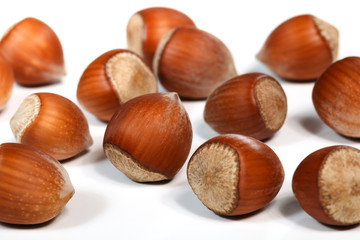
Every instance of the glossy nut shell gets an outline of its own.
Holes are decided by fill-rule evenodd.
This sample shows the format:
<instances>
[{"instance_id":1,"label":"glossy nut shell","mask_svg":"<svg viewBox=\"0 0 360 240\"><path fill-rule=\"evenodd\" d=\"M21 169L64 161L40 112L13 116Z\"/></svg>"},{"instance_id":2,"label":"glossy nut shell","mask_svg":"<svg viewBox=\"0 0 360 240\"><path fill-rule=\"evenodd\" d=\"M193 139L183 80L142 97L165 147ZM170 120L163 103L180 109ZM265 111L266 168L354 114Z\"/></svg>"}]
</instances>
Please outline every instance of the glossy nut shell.
<instances>
[{"instance_id":1,"label":"glossy nut shell","mask_svg":"<svg viewBox=\"0 0 360 240\"><path fill-rule=\"evenodd\" d=\"M340 134L348 137L359 138L360 136L360 103L359 99L360 93L360 57L347 57L332 64L319 78L315 83L312 94L313 104L319 116L327 125Z\"/></svg>"},{"instance_id":2,"label":"glossy nut shell","mask_svg":"<svg viewBox=\"0 0 360 240\"><path fill-rule=\"evenodd\" d=\"M253 137L262 140L266 139L272 136L281 128L285 120L287 112L287 101L285 93L279 82L270 76L260 73L250 73L237 76L225 82L219 86L211 93L206 102L204 112L204 119L214 130L222 134L231 133L241 134Z\"/></svg>"},{"instance_id":3,"label":"glossy nut shell","mask_svg":"<svg viewBox=\"0 0 360 240\"><path fill-rule=\"evenodd\" d=\"M343 226L356 224L360 222L360 150L347 146L341 146L337 145L320 149L307 156L298 166L293 176L292 187L294 194L301 207L311 216L322 223L332 225Z\"/></svg>"},{"instance_id":4,"label":"glossy nut shell","mask_svg":"<svg viewBox=\"0 0 360 240\"><path fill-rule=\"evenodd\" d=\"M271 202L278 193L284 180L284 171L281 162L275 153L265 144L253 138L241 135L227 134L212 138L201 145L190 158L187 169L188 182L199 199L207 208L220 215L233 216L245 214L253 212L262 208Z\"/></svg>"},{"instance_id":5,"label":"glossy nut shell","mask_svg":"<svg viewBox=\"0 0 360 240\"><path fill-rule=\"evenodd\" d=\"M57 160L46 154L23 144L11 143L5 143L0 146L0 174L1 178L0 185L0 222L15 224L37 224L45 222L57 216L74 194L74 190L69 177L65 169Z\"/></svg>"},{"instance_id":6,"label":"glossy nut shell","mask_svg":"<svg viewBox=\"0 0 360 240\"><path fill-rule=\"evenodd\" d=\"M169 8L161 7L154 7L148 8L139 11L130 17L127 27L127 44L129 49L135 52L140 55L144 59L146 63L152 66L153 58L158 44L163 36L169 31L178 26L195 26L194 22L185 14L177 10Z\"/></svg>"},{"instance_id":7,"label":"glossy nut shell","mask_svg":"<svg viewBox=\"0 0 360 240\"><path fill-rule=\"evenodd\" d=\"M287 20L274 29L272 33L268 37L259 53L257 54L257 58L269 68L272 72L285 79L296 81L305 81L314 80L320 76L331 63L337 59L338 49L339 34L337 29L328 23L312 15L300 15Z\"/></svg>"},{"instance_id":8,"label":"glossy nut shell","mask_svg":"<svg viewBox=\"0 0 360 240\"><path fill-rule=\"evenodd\" d=\"M154 57L153 68L161 83L166 90L179 93L179 97L191 99L201 99L205 98L221 83L236 75L236 71L233 59L229 50L221 40L207 32L191 27L177 27L165 35L159 44Z\"/></svg>"},{"instance_id":9,"label":"glossy nut shell","mask_svg":"<svg viewBox=\"0 0 360 240\"><path fill-rule=\"evenodd\" d=\"M62 46L59 39L53 30L46 23L34 18L25 18L14 25L5 33L0 42L0 52L13 68L15 75L15 81L20 84L26 86L44 85L58 81L65 73L64 58Z\"/></svg>"},{"instance_id":10,"label":"glossy nut shell","mask_svg":"<svg viewBox=\"0 0 360 240\"><path fill-rule=\"evenodd\" d=\"M154 93L137 97L127 102L119 108L110 121L106 129L103 145L105 154L116 168L117 168L133 181L140 182L154 182L158 181L171 180L184 164L188 156L192 142L192 132L191 123L187 114L177 94L175 93Z\"/></svg>"}]
</instances>

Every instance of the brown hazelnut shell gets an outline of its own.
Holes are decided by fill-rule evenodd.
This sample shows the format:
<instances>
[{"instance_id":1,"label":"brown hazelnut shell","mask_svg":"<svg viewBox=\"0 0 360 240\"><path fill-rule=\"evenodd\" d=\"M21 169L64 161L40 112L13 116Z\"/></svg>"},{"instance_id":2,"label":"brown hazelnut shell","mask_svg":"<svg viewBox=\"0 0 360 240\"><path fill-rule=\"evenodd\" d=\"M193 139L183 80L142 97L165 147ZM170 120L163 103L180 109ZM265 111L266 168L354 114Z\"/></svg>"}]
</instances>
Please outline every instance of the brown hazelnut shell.
<instances>
[{"instance_id":1,"label":"brown hazelnut shell","mask_svg":"<svg viewBox=\"0 0 360 240\"><path fill-rule=\"evenodd\" d=\"M338 32L336 28L320 19L314 16L306 14L293 17L287 20L274 29L272 33L268 37L259 53L257 54L257 58L269 68L272 72L285 79L296 81L305 81L314 80L319 77L324 70L337 58L338 46Z\"/></svg>"},{"instance_id":2,"label":"brown hazelnut shell","mask_svg":"<svg viewBox=\"0 0 360 240\"><path fill-rule=\"evenodd\" d=\"M280 84L273 77L260 73L250 73L237 76L223 83L214 90L207 99L204 110L204 120L216 131L222 134L231 133L241 134L253 137L262 140L266 139L270 137L281 128L285 120L287 112L287 101L285 93Z\"/></svg>"},{"instance_id":3,"label":"brown hazelnut shell","mask_svg":"<svg viewBox=\"0 0 360 240\"><path fill-rule=\"evenodd\" d=\"M271 202L278 193L284 180L284 171L281 162L275 153L266 145L262 142L253 138L241 135L233 134L226 134L212 138L201 145L190 158L187 169L187 175L189 183L194 192L202 203L211 210L220 215L229 216L241 215L253 212L262 208Z\"/></svg>"},{"instance_id":4,"label":"brown hazelnut shell","mask_svg":"<svg viewBox=\"0 0 360 240\"><path fill-rule=\"evenodd\" d=\"M345 136L349 137L360 138L360 101L358 100L360 95L360 57L347 57L332 64L319 78L314 84L312 95L313 104L320 118L331 128L335 131Z\"/></svg>"},{"instance_id":5,"label":"brown hazelnut shell","mask_svg":"<svg viewBox=\"0 0 360 240\"><path fill-rule=\"evenodd\" d=\"M169 8L161 7L151 7L139 11L130 17L127 27L127 44L129 49L135 52L141 56L149 66L153 66L152 65L153 58L158 44L163 36L169 31L178 26L195 26L194 22L185 14L177 10Z\"/></svg>"},{"instance_id":6,"label":"brown hazelnut shell","mask_svg":"<svg viewBox=\"0 0 360 240\"><path fill-rule=\"evenodd\" d=\"M175 93L153 93L140 96L128 101L120 107L109 122L105 132L103 144L105 153L114 166L116 167L128 177L134 181L139 182L154 182L158 181L171 180L184 164L189 154L192 142L192 129L190 120L177 94Z\"/></svg>"},{"instance_id":7,"label":"brown hazelnut shell","mask_svg":"<svg viewBox=\"0 0 360 240\"><path fill-rule=\"evenodd\" d=\"M138 55L131 51L123 49L114 49L104 53L91 62L84 71L77 86L77 98L81 106L86 110L98 118L104 121L109 121L119 106L130 99L143 94L152 93L157 91L157 81L149 66Z\"/></svg>"},{"instance_id":8,"label":"brown hazelnut shell","mask_svg":"<svg viewBox=\"0 0 360 240\"><path fill-rule=\"evenodd\" d=\"M64 57L61 43L54 31L45 23L35 18L25 18L14 25L5 33L0 42L0 52L13 68L15 75L15 81L20 84L26 86L32 86L48 84L58 81L61 77L65 75Z\"/></svg>"},{"instance_id":9,"label":"brown hazelnut shell","mask_svg":"<svg viewBox=\"0 0 360 240\"><path fill-rule=\"evenodd\" d=\"M153 70L158 77L161 83L166 90L179 93L179 97L191 99L204 99L221 83L236 75L236 71L232 55L227 47L221 40L207 32L193 27L186 27L177 27L165 35L160 42L156 51L153 63Z\"/></svg>"},{"instance_id":10,"label":"brown hazelnut shell","mask_svg":"<svg viewBox=\"0 0 360 240\"><path fill-rule=\"evenodd\" d=\"M16 141L40 150L45 153L50 155L58 160L67 159L76 155L83 151L92 145L93 141L89 131L89 126L86 118L79 108L70 100L62 96L51 93L35 93L26 97L10 121L10 125L16 140Z\"/></svg>"},{"instance_id":11,"label":"brown hazelnut shell","mask_svg":"<svg viewBox=\"0 0 360 240\"><path fill-rule=\"evenodd\" d=\"M360 151L352 147L336 145L320 149L307 156L298 166L293 176L292 183L292 188L295 196L301 207L311 216L318 221L325 224L332 225L343 226L356 224L360 222L360 200L359 196L360 192Z\"/></svg>"},{"instance_id":12,"label":"brown hazelnut shell","mask_svg":"<svg viewBox=\"0 0 360 240\"><path fill-rule=\"evenodd\" d=\"M5 143L0 145L0 174L1 178L0 185L0 222L15 224L36 224L43 223L57 216L74 194L74 189L65 168L55 159L48 155L23 144L11 143Z\"/></svg>"},{"instance_id":13,"label":"brown hazelnut shell","mask_svg":"<svg viewBox=\"0 0 360 240\"><path fill-rule=\"evenodd\" d=\"M0 56L0 111L3 109L9 100L11 96L14 83L14 75L13 71L11 67L4 58Z\"/></svg>"}]
</instances>

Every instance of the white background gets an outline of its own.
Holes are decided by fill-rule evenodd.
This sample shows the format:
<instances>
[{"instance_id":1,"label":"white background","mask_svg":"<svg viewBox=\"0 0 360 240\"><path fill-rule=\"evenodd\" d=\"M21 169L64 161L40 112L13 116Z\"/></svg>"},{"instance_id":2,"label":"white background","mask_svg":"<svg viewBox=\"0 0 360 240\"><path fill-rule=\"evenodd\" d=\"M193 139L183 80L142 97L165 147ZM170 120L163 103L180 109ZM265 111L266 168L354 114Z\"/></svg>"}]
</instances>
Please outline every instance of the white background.
<instances>
[{"instance_id":1,"label":"white background","mask_svg":"<svg viewBox=\"0 0 360 240\"><path fill-rule=\"evenodd\" d=\"M76 192L60 215L49 223L33 227L19 227L0 223L0 239L93 239L250 239L352 239L359 239L360 227L343 230L335 229L321 224L302 211L293 196L291 189L291 181L294 170L303 158L319 148L337 144L343 144L359 147L359 141L342 137L329 128L318 118L312 104L311 95L313 83L293 83L277 78L285 90L288 101L288 114L284 126L273 138L266 142L278 155L283 164L286 177L281 191L272 203L260 212L247 216L235 218L224 218L216 215L202 205L193 193L186 179L186 164L172 182L160 185L134 183L113 167L103 154L102 147L102 139L106 125L85 111L90 127L94 143L87 153L62 163L68 171ZM255 57L269 33L279 24L289 18L299 14L310 13L336 26L340 33L340 43L339 58L360 54L360 32L358 28L360 22L357 1L212 1L63 1L13 1L2 1L0 8L0 34L5 31L14 23L28 16L35 17L47 23L56 32L62 43L65 56L67 75L63 78L61 83L45 87L27 88L15 85L11 98L7 106L0 114L0 142L13 142L14 138L9 127L9 120L25 97L34 92L54 92L67 97L76 103L76 86L83 71L90 62L104 52L116 48L126 48L126 24L131 15L141 9L153 6L166 6L180 10L192 18L199 28L209 32L221 39L231 50L239 74L256 71L271 74ZM217 134L204 123L202 116L204 100L184 103L191 119L194 133L191 155L200 144Z\"/></svg>"}]
</instances>

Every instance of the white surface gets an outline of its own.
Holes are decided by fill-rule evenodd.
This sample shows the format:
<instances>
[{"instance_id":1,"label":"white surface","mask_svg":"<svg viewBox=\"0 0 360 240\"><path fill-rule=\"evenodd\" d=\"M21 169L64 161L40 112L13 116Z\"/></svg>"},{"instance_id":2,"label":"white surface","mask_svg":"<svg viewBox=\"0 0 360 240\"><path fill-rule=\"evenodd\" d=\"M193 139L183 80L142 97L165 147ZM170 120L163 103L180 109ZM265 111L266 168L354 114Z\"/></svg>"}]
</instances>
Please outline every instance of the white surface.
<instances>
[{"instance_id":1,"label":"white surface","mask_svg":"<svg viewBox=\"0 0 360 240\"><path fill-rule=\"evenodd\" d=\"M231 219L217 216L203 206L193 193L186 179L186 164L172 182L160 185L137 184L128 179L112 166L103 154L102 147L102 139L106 125L85 112L89 122L94 143L87 153L63 163L69 174L76 191L74 196L59 216L49 223L34 227L18 227L0 223L0 236L1 240L16 239L87 239L178 239L297 239L359 239L360 227L341 231L320 224L300 209L293 196L291 189L292 174L301 160L313 151L323 147L338 144L343 144L359 147L359 141L347 139L337 134L320 121L314 110L311 99L312 83L297 83L287 82L277 78L285 90L288 100L288 116L282 129L270 140L266 142L278 155L283 164L286 176L282 189L276 198L268 207L253 215ZM271 31L283 21L298 14L311 13L336 26L340 32L340 43L339 58L354 55L360 55L360 33L357 26L360 22L356 1L196 1L36 1L2 1L0 9L0 34L16 22L28 16L39 18L53 28L61 40L65 56L67 75L60 84L37 88L26 88L15 85L9 105L0 114L0 142L13 142L14 138L9 127L9 120L25 97L34 92L53 92L63 95L76 102L76 87L83 70L91 61L104 52L116 48L126 48L126 25L129 18L135 11L152 6L168 6L187 13L200 28L213 34L225 42L233 54L238 72L243 73L258 71L273 75L261 64L254 57ZM204 123L202 116L204 101L184 102L192 122L194 133L191 155L200 144L217 134Z\"/></svg>"}]
</instances>

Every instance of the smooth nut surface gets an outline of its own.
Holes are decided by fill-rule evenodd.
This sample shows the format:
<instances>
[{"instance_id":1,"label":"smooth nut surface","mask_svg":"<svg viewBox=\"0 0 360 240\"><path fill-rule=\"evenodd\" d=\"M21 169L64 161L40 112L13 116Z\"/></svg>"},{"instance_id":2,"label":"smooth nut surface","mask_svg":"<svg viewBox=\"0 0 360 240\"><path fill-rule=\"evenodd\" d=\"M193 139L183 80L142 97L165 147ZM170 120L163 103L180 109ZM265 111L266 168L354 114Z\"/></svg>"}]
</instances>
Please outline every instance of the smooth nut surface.
<instances>
[{"instance_id":1,"label":"smooth nut surface","mask_svg":"<svg viewBox=\"0 0 360 240\"><path fill-rule=\"evenodd\" d=\"M287 20L274 29L268 37L259 53L257 54L257 58L268 67L272 71L279 76L285 79L296 81L305 81L314 80L319 77L326 68L337 59L339 35L338 31L335 27L324 21L312 15L299 15Z\"/></svg>"},{"instance_id":2,"label":"smooth nut surface","mask_svg":"<svg viewBox=\"0 0 360 240\"><path fill-rule=\"evenodd\" d=\"M275 153L265 144L253 138L242 135L232 134L226 134L212 138L201 145L190 158L187 169L187 177L190 185L196 195L203 204L211 210L220 215L233 216L245 214L253 212L262 208L274 199L281 187L284 180L284 171L281 162Z\"/></svg>"},{"instance_id":3,"label":"smooth nut surface","mask_svg":"<svg viewBox=\"0 0 360 240\"><path fill-rule=\"evenodd\" d=\"M0 41L0 50L2 54L12 67L15 74L15 81L20 84L28 86L42 85L55 82L65 75L64 58L62 46L55 32L45 23L35 18L25 18L12 26L5 34Z\"/></svg>"},{"instance_id":4,"label":"smooth nut surface","mask_svg":"<svg viewBox=\"0 0 360 240\"><path fill-rule=\"evenodd\" d=\"M67 159L74 156L83 151L92 145L93 141L90 135L88 123L85 117L79 108L72 102L66 98L56 94L50 93L36 93L25 98L10 121L10 126L17 142L31 146L44 152L59 160Z\"/></svg>"},{"instance_id":5,"label":"smooth nut surface","mask_svg":"<svg viewBox=\"0 0 360 240\"><path fill-rule=\"evenodd\" d=\"M320 118L331 128L340 134L345 136L357 138L360 137L360 101L358 101L360 94L360 57L347 57L332 64L319 78L315 83L312 94L313 104Z\"/></svg>"},{"instance_id":6,"label":"smooth nut surface","mask_svg":"<svg viewBox=\"0 0 360 240\"><path fill-rule=\"evenodd\" d=\"M320 222L332 225L352 225L360 222L360 151L352 147L337 145L320 149L307 156L298 166L293 176L292 184L293 192L301 207L311 216Z\"/></svg>"},{"instance_id":7,"label":"smooth nut surface","mask_svg":"<svg viewBox=\"0 0 360 240\"><path fill-rule=\"evenodd\" d=\"M132 15L128 22L127 27L127 42L128 48L143 57L145 61L149 66L153 66L152 65L153 58L158 44L162 37L169 31L175 27L180 26L195 26L194 22L185 14L177 10L169 8L161 7L153 7L144 9L143 9Z\"/></svg>"},{"instance_id":8,"label":"smooth nut surface","mask_svg":"<svg viewBox=\"0 0 360 240\"><path fill-rule=\"evenodd\" d=\"M233 59L229 50L221 40L211 34L193 27L177 27L166 34L161 40L158 46L154 57L153 66L153 70L158 77L161 83L166 90L176 92L183 98L196 99L201 99L205 98L221 83L236 75L236 71Z\"/></svg>"},{"instance_id":9,"label":"smooth nut surface","mask_svg":"<svg viewBox=\"0 0 360 240\"><path fill-rule=\"evenodd\" d=\"M225 82L219 86L211 93L206 102L204 110L204 120L216 131L223 134L228 133L233 133L242 134L263 140L270 137L281 128L285 120L287 112L287 99L284 91L279 83L273 77L260 73L250 73L237 76Z\"/></svg>"},{"instance_id":10,"label":"smooth nut surface","mask_svg":"<svg viewBox=\"0 0 360 240\"><path fill-rule=\"evenodd\" d=\"M11 67L4 58L0 56L0 111L4 109L5 106L9 100L12 93L12 91L14 83L14 75L13 71Z\"/></svg>"},{"instance_id":11,"label":"smooth nut surface","mask_svg":"<svg viewBox=\"0 0 360 240\"><path fill-rule=\"evenodd\" d=\"M68 174L65 168L56 160L50 156L44 153L22 144L12 143L5 143L0 146L0 174L1 178L0 185L0 222L15 224L37 224L45 222L57 216L74 194L74 189L72 185Z\"/></svg>"},{"instance_id":12,"label":"smooth nut surface","mask_svg":"<svg viewBox=\"0 0 360 240\"><path fill-rule=\"evenodd\" d=\"M155 92L157 91L157 82L155 77L151 70L138 55L130 51L123 49L116 49L106 52L97 58L84 70L77 87L77 98L81 106L101 120L109 121L112 116L120 105L133 98L142 95Z\"/></svg>"},{"instance_id":13,"label":"smooth nut surface","mask_svg":"<svg viewBox=\"0 0 360 240\"><path fill-rule=\"evenodd\" d=\"M190 150L192 142L192 129L190 121L185 109L176 93L153 93L137 97L123 104L114 115L107 126L103 141L104 151L106 155L116 168L117 168L133 181L140 182L152 182L164 180L171 180L184 164L186 160Z\"/></svg>"}]
</instances>

